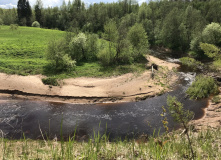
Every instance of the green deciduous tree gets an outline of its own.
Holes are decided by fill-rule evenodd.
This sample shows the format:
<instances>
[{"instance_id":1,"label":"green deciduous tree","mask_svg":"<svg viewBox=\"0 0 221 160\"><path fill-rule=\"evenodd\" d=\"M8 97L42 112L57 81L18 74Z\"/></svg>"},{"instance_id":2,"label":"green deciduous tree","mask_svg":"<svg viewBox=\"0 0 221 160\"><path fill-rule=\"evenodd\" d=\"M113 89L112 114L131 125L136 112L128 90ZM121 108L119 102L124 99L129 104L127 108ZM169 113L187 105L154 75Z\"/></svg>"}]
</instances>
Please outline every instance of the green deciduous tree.
<instances>
[{"instance_id":1,"label":"green deciduous tree","mask_svg":"<svg viewBox=\"0 0 221 160\"><path fill-rule=\"evenodd\" d=\"M174 7L165 18L162 29L161 34L161 38L164 45L164 46L169 47L169 48L179 50L182 45L182 40L181 33L180 29L181 19L180 15L181 13L178 8Z\"/></svg>"},{"instance_id":2,"label":"green deciduous tree","mask_svg":"<svg viewBox=\"0 0 221 160\"><path fill-rule=\"evenodd\" d=\"M132 46L135 57L139 57L147 53L149 47L148 38L146 33L142 25L142 24L137 23L132 27L131 27L128 33L128 39L130 42Z\"/></svg>"},{"instance_id":3,"label":"green deciduous tree","mask_svg":"<svg viewBox=\"0 0 221 160\"><path fill-rule=\"evenodd\" d=\"M221 59L221 50L219 48L212 44L202 43L200 43L200 47L208 57L215 59L213 60Z\"/></svg>"},{"instance_id":4,"label":"green deciduous tree","mask_svg":"<svg viewBox=\"0 0 221 160\"><path fill-rule=\"evenodd\" d=\"M167 104L169 108L169 110L175 122L181 123L185 130L184 134L185 133L187 137L189 145L189 149L190 149L192 155L188 158L191 159L195 159L195 155L189 133L188 132L189 127L188 126L188 122L192 119L194 118L194 113L192 111L186 110L183 108L183 104L182 103L178 101L176 97L168 96L167 99Z\"/></svg>"},{"instance_id":5,"label":"green deciduous tree","mask_svg":"<svg viewBox=\"0 0 221 160\"><path fill-rule=\"evenodd\" d=\"M0 17L0 25L3 25L3 21Z\"/></svg>"},{"instance_id":6,"label":"green deciduous tree","mask_svg":"<svg viewBox=\"0 0 221 160\"><path fill-rule=\"evenodd\" d=\"M71 55L72 59L74 59L78 61L80 61L84 59L86 59L87 45L86 47L87 38L85 34L84 33L80 33L72 39L69 45L70 51L71 51Z\"/></svg>"},{"instance_id":7,"label":"green deciduous tree","mask_svg":"<svg viewBox=\"0 0 221 160\"><path fill-rule=\"evenodd\" d=\"M204 52L207 56L214 59L213 65L218 69L220 70L221 66L221 49L215 46L215 45L204 43L200 43L200 47Z\"/></svg>"},{"instance_id":8,"label":"green deciduous tree","mask_svg":"<svg viewBox=\"0 0 221 160\"><path fill-rule=\"evenodd\" d=\"M90 61L96 60L98 51L98 36L95 34L90 34L88 35L87 36L86 47L87 51L86 54L86 58L89 62Z\"/></svg>"},{"instance_id":9,"label":"green deciduous tree","mask_svg":"<svg viewBox=\"0 0 221 160\"><path fill-rule=\"evenodd\" d=\"M219 46L221 46L221 28L220 24L216 23L210 23L212 24L208 24L205 28L202 33L202 42L203 42L216 45Z\"/></svg>"},{"instance_id":10,"label":"green deciduous tree","mask_svg":"<svg viewBox=\"0 0 221 160\"><path fill-rule=\"evenodd\" d=\"M74 69L76 61L71 59L71 57L67 54L65 52L65 40L61 39L62 40L56 40L54 39L49 42L47 52L47 59L51 61L52 67L57 71L70 71Z\"/></svg>"},{"instance_id":11,"label":"green deciduous tree","mask_svg":"<svg viewBox=\"0 0 221 160\"><path fill-rule=\"evenodd\" d=\"M113 45L115 45L116 42L118 38L117 26L115 21L113 20L111 20L107 22L104 26L104 38L109 41L109 51Z\"/></svg>"}]
</instances>

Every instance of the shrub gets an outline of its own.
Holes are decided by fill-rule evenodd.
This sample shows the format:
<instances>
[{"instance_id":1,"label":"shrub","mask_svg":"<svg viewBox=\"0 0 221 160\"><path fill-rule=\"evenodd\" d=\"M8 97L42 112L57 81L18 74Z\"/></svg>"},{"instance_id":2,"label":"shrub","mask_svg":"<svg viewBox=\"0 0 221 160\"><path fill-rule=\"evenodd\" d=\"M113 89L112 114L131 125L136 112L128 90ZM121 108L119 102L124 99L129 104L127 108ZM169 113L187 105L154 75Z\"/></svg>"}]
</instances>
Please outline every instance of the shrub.
<instances>
[{"instance_id":1,"label":"shrub","mask_svg":"<svg viewBox=\"0 0 221 160\"><path fill-rule=\"evenodd\" d=\"M65 52L65 40L61 39L63 40L53 40L49 42L48 46L47 55L47 59L51 61L52 62L52 66L58 71L70 71L74 69L75 67L76 61L71 59L71 57L67 54Z\"/></svg>"},{"instance_id":2,"label":"shrub","mask_svg":"<svg viewBox=\"0 0 221 160\"><path fill-rule=\"evenodd\" d=\"M213 64L217 69L221 69L221 59L214 61Z\"/></svg>"},{"instance_id":3,"label":"shrub","mask_svg":"<svg viewBox=\"0 0 221 160\"><path fill-rule=\"evenodd\" d=\"M16 24L11 24L10 27L11 30L17 30L18 29L18 25Z\"/></svg>"},{"instance_id":4,"label":"shrub","mask_svg":"<svg viewBox=\"0 0 221 160\"><path fill-rule=\"evenodd\" d=\"M40 28L40 23L38 21L34 21L32 24L32 27L35 27Z\"/></svg>"},{"instance_id":5,"label":"shrub","mask_svg":"<svg viewBox=\"0 0 221 160\"><path fill-rule=\"evenodd\" d=\"M194 51L189 51L188 53L189 57L194 58L196 59L200 57L198 52Z\"/></svg>"},{"instance_id":6,"label":"shrub","mask_svg":"<svg viewBox=\"0 0 221 160\"><path fill-rule=\"evenodd\" d=\"M203 65L202 63L198 61L193 58L186 57L182 57L181 59L180 57L180 60L182 64L192 68L194 70L200 69L204 66Z\"/></svg>"},{"instance_id":7,"label":"shrub","mask_svg":"<svg viewBox=\"0 0 221 160\"><path fill-rule=\"evenodd\" d=\"M107 66L113 64L115 55L115 50L113 49L110 50L106 49L102 49L98 54L98 58L101 62L103 66Z\"/></svg>"},{"instance_id":8,"label":"shrub","mask_svg":"<svg viewBox=\"0 0 221 160\"><path fill-rule=\"evenodd\" d=\"M187 90L186 92L190 97L192 99L196 99L205 98L211 95L212 94L217 94L219 91L218 87L213 78L211 77L207 77L202 75L198 75L200 76L197 76L195 80L192 84Z\"/></svg>"},{"instance_id":9,"label":"shrub","mask_svg":"<svg viewBox=\"0 0 221 160\"><path fill-rule=\"evenodd\" d=\"M57 79L54 77L49 77L47 78L43 78L42 81L45 85L49 85L58 86L59 85Z\"/></svg>"},{"instance_id":10,"label":"shrub","mask_svg":"<svg viewBox=\"0 0 221 160\"><path fill-rule=\"evenodd\" d=\"M217 96L214 96L212 100L213 103L217 103L216 104L221 102L221 96L220 98L217 94Z\"/></svg>"}]
</instances>

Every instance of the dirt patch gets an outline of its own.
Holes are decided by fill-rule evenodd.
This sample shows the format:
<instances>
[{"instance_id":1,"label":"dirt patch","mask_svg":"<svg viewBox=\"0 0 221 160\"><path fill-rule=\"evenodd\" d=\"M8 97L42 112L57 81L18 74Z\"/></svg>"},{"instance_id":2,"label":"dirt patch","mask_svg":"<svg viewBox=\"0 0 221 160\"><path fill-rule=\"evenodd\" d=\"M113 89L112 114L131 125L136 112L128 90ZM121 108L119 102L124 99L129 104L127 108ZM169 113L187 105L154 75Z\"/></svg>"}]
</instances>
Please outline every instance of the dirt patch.
<instances>
[{"instance_id":1,"label":"dirt patch","mask_svg":"<svg viewBox=\"0 0 221 160\"><path fill-rule=\"evenodd\" d=\"M210 99L208 108L205 109L205 113L204 117L198 120L194 120L190 122L191 126L192 124L196 130L208 129L209 128L216 129L221 127L221 102L216 104L214 102L213 104L211 100ZM219 96L221 97L221 93Z\"/></svg>"},{"instance_id":2,"label":"dirt patch","mask_svg":"<svg viewBox=\"0 0 221 160\"><path fill-rule=\"evenodd\" d=\"M54 86L44 85L41 80L44 77L41 75L27 76L11 75L0 73L0 93L9 94L20 97L24 98L45 100L54 101L60 101L70 103L78 103L111 102L118 101L116 102L134 101L140 98L154 96L169 90L169 86L175 82L178 78L174 72L173 73L173 68L177 68L179 65L161 60L152 56L147 56L148 64L149 66L153 63L159 66L159 70L154 70L154 76L153 80L151 76L152 72L150 68L141 74L136 74L130 73L123 75L115 77L103 78L89 78L83 77L77 78L63 79L63 86Z\"/></svg>"}]
</instances>

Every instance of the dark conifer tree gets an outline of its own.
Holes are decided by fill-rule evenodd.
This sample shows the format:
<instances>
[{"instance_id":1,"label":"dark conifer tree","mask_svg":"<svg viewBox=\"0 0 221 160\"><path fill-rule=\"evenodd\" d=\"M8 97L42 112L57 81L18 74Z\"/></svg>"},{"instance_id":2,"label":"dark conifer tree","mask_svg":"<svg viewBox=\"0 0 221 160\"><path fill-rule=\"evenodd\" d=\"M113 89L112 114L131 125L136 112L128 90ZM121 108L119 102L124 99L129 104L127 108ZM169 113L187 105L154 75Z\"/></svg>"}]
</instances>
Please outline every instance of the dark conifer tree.
<instances>
[{"instance_id":1,"label":"dark conifer tree","mask_svg":"<svg viewBox=\"0 0 221 160\"><path fill-rule=\"evenodd\" d=\"M25 12L26 16L25 14L26 20L26 24L27 26L31 26L32 21L31 23L32 12L31 7L28 0L27 0L25 4Z\"/></svg>"},{"instance_id":2,"label":"dark conifer tree","mask_svg":"<svg viewBox=\"0 0 221 160\"><path fill-rule=\"evenodd\" d=\"M30 5L28 0L27 1L25 0L19 0L17 6L18 21L20 25L25 25L30 26L31 24L31 19L32 13Z\"/></svg>"},{"instance_id":3,"label":"dark conifer tree","mask_svg":"<svg viewBox=\"0 0 221 160\"><path fill-rule=\"evenodd\" d=\"M38 21L42 26L42 14L43 4L41 0L37 0L35 7L35 17L36 21Z\"/></svg>"}]
</instances>

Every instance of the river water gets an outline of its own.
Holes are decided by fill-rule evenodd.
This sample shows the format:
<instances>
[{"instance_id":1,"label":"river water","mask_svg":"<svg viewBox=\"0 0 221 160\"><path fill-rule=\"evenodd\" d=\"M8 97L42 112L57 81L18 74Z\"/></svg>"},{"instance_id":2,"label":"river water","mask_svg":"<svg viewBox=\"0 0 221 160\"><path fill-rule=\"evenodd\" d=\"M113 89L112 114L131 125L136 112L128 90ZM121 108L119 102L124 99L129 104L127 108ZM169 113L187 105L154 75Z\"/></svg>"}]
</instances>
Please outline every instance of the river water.
<instances>
[{"instance_id":1,"label":"river water","mask_svg":"<svg viewBox=\"0 0 221 160\"><path fill-rule=\"evenodd\" d=\"M26 138L37 139L42 139L42 135L51 139L56 138L60 139L61 135L65 138L69 136L73 136L76 131L77 140L84 140L92 136L96 133L100 132L101 135L107 133L111 140L119 137L123 139L126 137L130 138L132 137L136 137L142 134L153 134L154 130L161 133L164 131L161 120L163 119L160 115L162 112L162 106L166 106L166 100L168 95L176 96L184 105L185 108L190 110L195 113L194 119L200 119L204 114L203 110L208 104L208 100L206 99L198 101L190 100L186 98L185 91L195 77L195 73L189 72L180 72L180 78L178 83L174 86L174 90L157 97L149 98L143 101L126 103L100 104L89 104L91 105L56 103L8 98L0 97L0 136L2 136L13 139L17 139L21 138L25 135ZM168 112L167 114L170 129L177 128L178 124L174 123ZM170 61L175 59L167 59Z\"/></svg>"}]
</instances>

